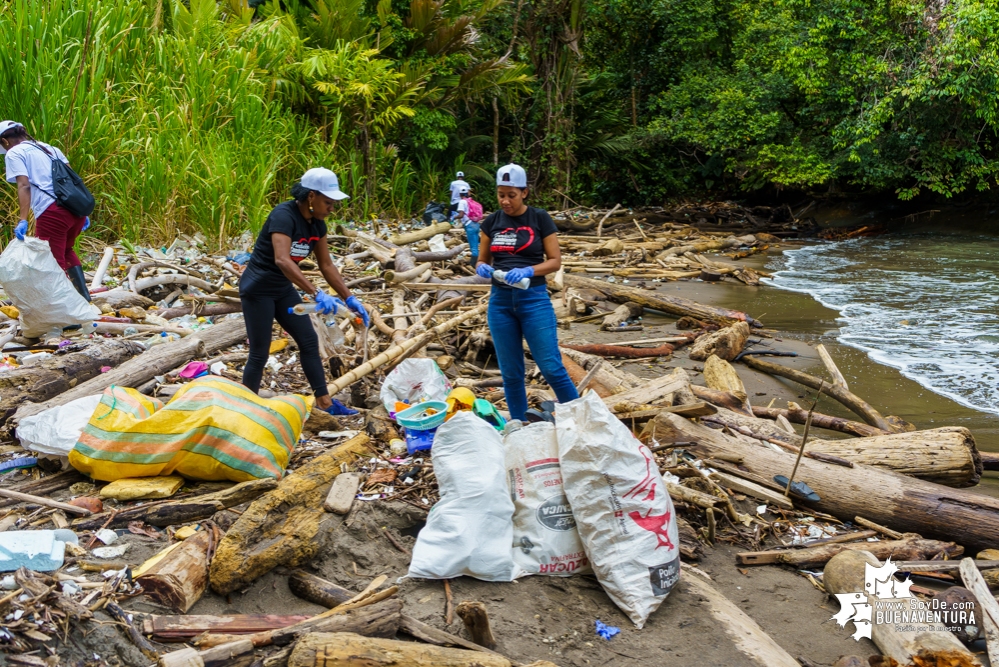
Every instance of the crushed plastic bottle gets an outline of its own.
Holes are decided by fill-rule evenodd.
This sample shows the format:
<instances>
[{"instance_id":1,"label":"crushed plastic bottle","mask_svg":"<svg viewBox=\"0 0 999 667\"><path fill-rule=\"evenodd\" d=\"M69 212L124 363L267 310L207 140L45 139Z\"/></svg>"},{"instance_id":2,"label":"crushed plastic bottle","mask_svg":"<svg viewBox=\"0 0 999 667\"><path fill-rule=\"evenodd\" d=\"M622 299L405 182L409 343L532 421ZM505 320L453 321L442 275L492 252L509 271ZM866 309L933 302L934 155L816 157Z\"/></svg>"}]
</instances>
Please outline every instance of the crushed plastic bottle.
<instances>
[{"instance_id":1,"label":"crushed plastic bottle","mask_svg":"<svg viewBox=\"0 0 999 667\"><path fill-rule=\"evenodd\" d=\"M494 270L492 275L496 280L505 285L509 285L505 279L507 272L500 270ZM525 277L517 283L511 286L518 289L522 289L526 290L530 287L531 279L527 277Z\"/></svg>"}]
</instances>

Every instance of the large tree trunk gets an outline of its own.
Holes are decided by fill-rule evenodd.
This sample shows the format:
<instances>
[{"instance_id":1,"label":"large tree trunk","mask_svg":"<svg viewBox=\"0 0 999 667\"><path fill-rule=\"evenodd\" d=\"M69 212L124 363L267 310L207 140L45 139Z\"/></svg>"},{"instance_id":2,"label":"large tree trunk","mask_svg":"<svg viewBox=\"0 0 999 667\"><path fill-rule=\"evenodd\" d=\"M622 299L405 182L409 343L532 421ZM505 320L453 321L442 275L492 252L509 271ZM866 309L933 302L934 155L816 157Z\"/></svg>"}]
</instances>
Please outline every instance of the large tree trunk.
<instances>
[{"instance_id":1,"label":"large tree trunk","mask_svg":"<svg viewBox=\"0 0 999 667\"><path fill-rule=\"evenodd\" d=\"M604 282L567 273L564 277L565 286L597 290L620 302L633 302L642 306L681 317L687 316L728 325L739 321L753 323L747 315L739 311L703 305L685 298L671 296L658 292L636 288L621 284Z\"/></svg>"},{"instance_id":2,"label":"large tree trunk","mask_svg":"<svg viewBox=\"0 0 999 667\"><path fill-rule=\"evenodd\" d=\"M809 440L806 446L806 454L824 454L848 461L882 468L945 485L959 488L973 486L979 482L983 470L982 461L970 431L962 427L943 427L928 430L861 438L826 440ZM800 447L802 438L798 435L788 433L769 420L746 416L726 409L719 409L716 414L703 417L703 421L718 424L764 441L782 443L791 447Z\"/></svg>"},{"instance_id":3,"label":"large tree trunk","mask_svg":"<svg viewBox=\"0 0 999 667\"><path fill-rule=\"evenodd\" d=\"M832 455L857 463L879 467L952 487L967 487L977 485L983 471L982 461L971 432L963 427L944 427L935 429L862 438L809 441L805 449Z\"/></svg>"},{"instance_id":4,"label":"large tree trunk","mask_svg":"<svg viewBox=\"0 0 999 667\"><path fill-rule=\"evenodd\" d=\"M245 586L278 565L299 565L313 558L321 548L326 531L338 516L324 512L322 504L333 480L341 471L341 466L367 451L368 435L360 434L312 460L280 481L277 488L253 502L233 525L221 541L211 564L210 576L212 589L223 596Z\"/></svg>"},{"instance_id":5,"label":"large tree trunk","mask_svg":"<svg viewBox=\"0 0 999 667\"><path fill-rule=\"evenodd\" d=\"M876 623L876 617L871 619L871 638L883 655L902 665L910 665L917 656L923 660L918 664L976 666L981 664L976 656L966 649L962 643L941 624L924 620L915 625L926 627L923 631L904 630L894 624ZM845 551L831 558L824 570L823 583L829 594L858 594L866 595L869 604L874 606L877 601L874 596L865 594L865 579L866 563L879 568L882 564L871 553L863 551ZM902 599L903 610L909 608L908 600Z\"/></svg>"},{"instance_id":6,"label":"large tree trunk","mask_svg":"<svg viewBox=\"0 0 999 667\"><path fill-rule=\"evenodd\" d=\"M55 356L32 366L26 366L0 373L0 418L5 419L11 416L20 406L28 401L44 401L71 389L77 385L101 374L101 368L107 366L115 367L144 351L144 347L135 341L119 340L110 340L91 345L83 351Z\"/></svg>"},{"instance_id":7,"label":"large tree trunk","mask_svg":"<svg viewBox=\"0 0 999 667\"><path fill-rule=\"evenodd\" d=\"M112 385L127 387L135 387L200 355L212 354L246 340L245 323L241 318L224 321L181 340L157 346L105 373L100 374L42 403L27 403L18 408L13 418L21 419L52 407L63 405L78 398L99 394Z\"/></svg>"},{"instance_id":8,"label":"large tree trunk","mask_svg":"<svg viewBox=\"0 0 999 667\"><path fill-rule=\"evenodd\" d=\"M999 542L999 499L943 486L883 469L862 465L847 468L805 457L801 459L796 479L806 482L822 499L813 505L795 498L796 505L808 505L846 521L852 521L858 515L902 532L914 532L930 538L957 542L972 550L992 548ZM747 443L675 415L665 413L657 417L656 439L661 443L693 441L697 444L691 449L704 457L720 454L740 456L744 467L750 472L770 481L776 475L788 476L795 465L795 454Z\"/></svg>"}]
</instances>

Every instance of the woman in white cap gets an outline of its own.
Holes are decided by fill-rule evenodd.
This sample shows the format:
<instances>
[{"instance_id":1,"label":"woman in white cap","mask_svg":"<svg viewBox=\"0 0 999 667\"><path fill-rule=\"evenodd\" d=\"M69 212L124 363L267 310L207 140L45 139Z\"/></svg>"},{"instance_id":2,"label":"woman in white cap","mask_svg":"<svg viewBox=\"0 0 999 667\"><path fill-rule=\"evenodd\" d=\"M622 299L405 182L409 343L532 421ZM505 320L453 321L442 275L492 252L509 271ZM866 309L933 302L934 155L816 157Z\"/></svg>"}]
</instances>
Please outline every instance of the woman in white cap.
<instances>
[{"instance_id":1,"label":"woman in white cap","mask_svg":"<svg viewBox=\"0 0 999 667\"><path fill-rule=\"evenodd\" d=\"M78 292L87 300L91 298L80 260L74 250L76 238L89 226L89 217L75 215L61 206L53 196L52 161L58 160L68 165L68 160L60 149L35 140L28 134L24 126L14 121L0 121L0 154L5 155L6 181L16 184L19 208L19 221L15 229L15 237L23 241L28 228L28 213L30 209L36 219L35 231L38 238L49 242L50 249L58 264L64 270Z\"/></svg>"},{"instance_id":2,"label":"woman in white cap","mask_svg":"<svg viewBox=\"0 0 999 667\"><path fill-rule=\"evenodd\" d=\"M307 171L290 190L294 199L277 205L270 213L257 238L254 249L239 282L239 288L249 343L249 356L243 374L243 384L256 393L259 389L271 342L272 325L275 320L288 332L298 345L302 367L316 397L316 407L329 412L334 403L328 393L324 368L319 353L318 337L309 318L290 313L289 309L301 303L300 290L313 297L320 314L335 312L340 308L348 308L362 318L366 328L369 324L369 316L361 302L350 292L331 258L326 240L327 234L325 219L332 211L336 202L349 197L340 190L336 173L324 168L315 168ZM327 282L345 301L340 301L314 285L299 268L298 263L313 252L319 269Z\"/></svg>"},{"instance_id":3,"label":"woman in white cap","mask_svg":"<svg viewBox=\"0 0 999 667\"><path fill-rule=\"evenodd\" d=\"M490 215L482 222L477 267L478 276L492 277L492 289L488 309L488 322L502 376L507 405L512 419L525 420L528 406L525 385L525 365L522 339L526 340L536 364L561 403L578 398L578 393L562 362L557 337L557 321L548 293L544 276L558 271L562 264L556 226L547 211L527 205L528 184L525 169L515 164L508 164L497 171L497 195L501 210ZM506 272L502 282L494 275L494 269ZM528 281L530 286L517 288L523 281Z\"/></svg>"}]
</instances>

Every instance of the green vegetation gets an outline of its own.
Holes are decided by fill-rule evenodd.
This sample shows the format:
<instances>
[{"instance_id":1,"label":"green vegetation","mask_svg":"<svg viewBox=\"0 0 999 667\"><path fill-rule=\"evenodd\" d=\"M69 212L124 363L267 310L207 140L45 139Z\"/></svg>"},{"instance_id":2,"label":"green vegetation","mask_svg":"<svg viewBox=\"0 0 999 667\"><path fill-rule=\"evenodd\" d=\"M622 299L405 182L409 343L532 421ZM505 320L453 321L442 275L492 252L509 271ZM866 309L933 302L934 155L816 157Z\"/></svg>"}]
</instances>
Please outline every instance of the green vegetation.
<instances>
[{"instance_id":1,"label":"green vegetation","mask_svg":"<svg viewBox=\"0 0 999 667\"><path fill-rule=\"evenodd\" d=\"M555 206L573 202L657 203L683 195L715 197L779 191L890 193L904 199L982 191L994 185L999 169L999 0L957 0L951 3L859 0L484 0L266 0L252 7L244 0L2 0L0 28L8 40L0 53L0 116L23 121L34 136L62 147L98 197L94 231L135 241L170 238L178 231L200 231L218 240L258 226L303 170L320 164L335 169L351 197L343 217L413 216L431 199L440 199L458 167L469 175L487 206L492 202L491 173L497 164L516 159L529 167L538 200ZM12 186L0 194L2 221L15 222L17 208Z\"/></svg>"}]
</instances>

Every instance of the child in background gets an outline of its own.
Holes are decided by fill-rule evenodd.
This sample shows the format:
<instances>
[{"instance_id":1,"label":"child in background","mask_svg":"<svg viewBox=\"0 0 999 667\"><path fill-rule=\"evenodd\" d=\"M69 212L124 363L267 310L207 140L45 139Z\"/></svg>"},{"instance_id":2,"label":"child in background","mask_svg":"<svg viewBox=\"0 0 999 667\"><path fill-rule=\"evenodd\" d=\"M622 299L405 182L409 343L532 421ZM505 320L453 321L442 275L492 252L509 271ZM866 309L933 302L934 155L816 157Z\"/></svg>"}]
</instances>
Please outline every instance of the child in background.
<instances>
[{"instance_id":1,"label":"child in background","mask_svg":"<svg viewBox=\"0 0 999 667\"><path fill-rule=\"evenodd\" d=\"M472 219L470 215L470 192L468 186L462 186L459 190L459 199L456 210L453 215L453 219L463 226L465 230L471 253L471 261L474 267L474 265L478 256L480 225L478 221ZM480 219L481 217L481 206L480 209Z\"/></svg>"}]
</instances>

